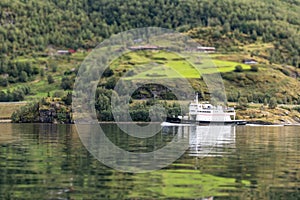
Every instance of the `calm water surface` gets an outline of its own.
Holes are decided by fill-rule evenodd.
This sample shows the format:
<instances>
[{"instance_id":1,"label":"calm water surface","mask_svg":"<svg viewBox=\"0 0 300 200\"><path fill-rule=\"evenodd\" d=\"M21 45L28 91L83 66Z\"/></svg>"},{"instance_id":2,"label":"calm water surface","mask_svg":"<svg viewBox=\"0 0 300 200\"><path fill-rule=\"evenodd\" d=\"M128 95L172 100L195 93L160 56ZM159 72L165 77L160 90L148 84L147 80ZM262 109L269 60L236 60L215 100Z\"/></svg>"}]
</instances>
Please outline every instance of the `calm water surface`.
<instances>
[{"instance_id":1,"label":"calm water surface","mask_svg":"<svg viewBox=\"0 0 300 200\"><path fill-rule=\"evenodd\" d=\"M215 142L205 135L206 127L190 127L186 129L178 127L165 127L163 131L150 139L143 141L134 139L120 132L116 125L108 124L102 126L111 140L123 148L130 151L152 151L156 148L160 148L167 143L174 137L180 137L188 135L190 147L183 156L172 164L160 170L142 174L124 173L109 168L102 164L91 155L82 144L77 133L75 126L71 125L18 124L0 124L0 199L153 199L200 199L204 198L217 199L300 199L300 134L299 127L229 127L222 129L222 133Z\"/></svg>"}]
</instances>

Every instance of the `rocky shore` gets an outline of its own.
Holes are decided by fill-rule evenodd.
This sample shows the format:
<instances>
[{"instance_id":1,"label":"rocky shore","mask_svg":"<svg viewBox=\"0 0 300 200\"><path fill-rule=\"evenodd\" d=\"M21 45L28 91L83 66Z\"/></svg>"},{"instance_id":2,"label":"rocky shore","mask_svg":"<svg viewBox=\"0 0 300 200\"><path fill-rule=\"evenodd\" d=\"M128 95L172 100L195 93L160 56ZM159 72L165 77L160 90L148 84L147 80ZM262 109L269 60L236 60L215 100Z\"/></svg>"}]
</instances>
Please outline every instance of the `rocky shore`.
<instances>
[{"instance_id":1,"label":"rocky shore","mask_svg":"<svg viewBox=\"0 0 300 200\"><path fill-rule=\"evenodd\" d=\"M44 99L43 99L39 102L35 103L31 103L23 107L16 111L12 114L11 121L15 123L49 123L58 124L56 123L64 124L68 124L73 123L72 116L71 107L70 105L66 105L65 102L60 99L50 98L46 98Z\"/></svg>"},{"instance_id":2,"label":"rocky shore","mask_svg":"<svg viewBox=\"0 0 300 200\"><path fill-rule=\"evenodd\" d=\"M11 119L5 119L0 121L0 123L14 122L15 123L55 123L68 124L73 123L71 106L61 99L49 98L44 98L39 102L35 103L31 103L27 105L22 107L18 110L13 113ZM300 112L295 108L299 106L285 105L280 105L273 109L267 108L269 107L262 104L250 104L247 108L243 110L239 109L236 110L236 119L243 120L247 121L248 124L273 125L295 125L300 124Z\"/></svg>"},{"instance_id":3,"label":"rocky shore","mask_svg":"<svg viewBox=\"0 0 300 200\"><path fill-rule=\"evenodd\" d=\"M254 124L269 125L280 124L284 125L295 124L299 124L300 122L300 113L297 111L289 107L281 106L274 109L270 109L266 106L260 105L262 106L257 107L257 106L250 107L245 110L237 110L237 118L245 120L249 123Z\"/></svg>"}]
</instances>

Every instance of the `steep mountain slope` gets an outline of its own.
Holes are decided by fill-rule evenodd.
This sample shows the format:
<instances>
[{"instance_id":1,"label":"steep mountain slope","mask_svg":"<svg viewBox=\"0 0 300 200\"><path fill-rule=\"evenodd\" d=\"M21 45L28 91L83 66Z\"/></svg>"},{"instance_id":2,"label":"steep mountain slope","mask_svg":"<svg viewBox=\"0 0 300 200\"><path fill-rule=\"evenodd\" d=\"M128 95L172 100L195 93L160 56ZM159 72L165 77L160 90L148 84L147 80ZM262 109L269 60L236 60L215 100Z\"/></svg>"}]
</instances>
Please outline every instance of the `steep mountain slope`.
<instances>
[{"instance_id":1,"label":"steep mountain slope","mask_svg":"<svg viewBox=\"0 0 300 200\"><path fill-rule=\"evenodd\" d=\"M90 48L94 47L105 38L109 38L112 34L138 27L156 26L174 29L188 34L197 40L203 45L215 46L223 63L227 60L240 64L244 58L254 57L262 64L257 74L251 76L251 72L244 72L240 74L223 74L227 88L234 92L239 91L239 96L246 95L248 89L253 94L261 90L270 96L276 96L283 102L296 102L299 95L293 88L299 83L300 47L300 39L299 35L300 25L300 0L266 0L262 1L248 0L160 0L148 1L134 0L118 1L102 0L97 1L87 0L13 0L1 0L0 9L0 89L4 91L0 93L0 100L23 100L25 95L34 96L31 98L40 98L48 95L61 96L65 93L61 90L70 90L77 69ZM60 56L52 56L60 49L71 49L78 52L72 55Z\"/></svg>"},{"instance_id":2,"label":"steep mountain slope","mask_svg":"<svg viewBox=\"0 0 300 200\"><path fill-rule=\"evenodd\" d=\"M300 12L300 0L269 0L265 1L243 0L205 0L201 1L193 0L164 0L146 1L134 0L118 1L102 0L98 1L86 0L65 0L61 1L55 0L17 0L13 1L3 0L0 4L0 38L1 52L10 56L22 55L34 52L44 52L50 45L59 48L92 48L100 41L114 33L127 30L132 28L154 26L177 29L181 31L186 31L198 28L192 36L204 39L213 37L212 43L219 40L228 39L236 39L242 43L262 38L264 42L274 42L279 44L276 52L272 52L275 61L286 62L295 66L299 64L300 44L299 40ZM211 32L206 35L201 33L202 27L212 27Z\"/></svg>"}]
</instances>

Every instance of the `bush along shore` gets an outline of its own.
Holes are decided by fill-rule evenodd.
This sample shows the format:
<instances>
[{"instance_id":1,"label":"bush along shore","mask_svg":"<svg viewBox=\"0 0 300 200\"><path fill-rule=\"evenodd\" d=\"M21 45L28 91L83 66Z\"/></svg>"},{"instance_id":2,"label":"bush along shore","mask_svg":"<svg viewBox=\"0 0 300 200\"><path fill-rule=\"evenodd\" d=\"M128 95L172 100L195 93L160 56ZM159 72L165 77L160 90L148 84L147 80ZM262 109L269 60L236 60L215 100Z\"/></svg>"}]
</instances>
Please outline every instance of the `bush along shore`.
<instances>
[{"instance_id":1,"label":"bush along shore","mask_svg":"<svg viewBox=\"0 0 300 200\"><path fill-rule=\"evenodd\" d=\"M66 124L73 123L71 104L71 94L69 94L65 97L61 98L54 98L50 97L44 98L38 102L26 104L13 113L11 119L13 123L57 123ZM229 103L230 106L236 106L237 118L245 120L249 123L254 124L270 125L275 124L300 124L300 106L292 105L252 104L254 103L243 104L239 103ZM150 107L157 103L155 100L147 100L143 101L134 101L130 103L130 110L129 110L132 120L138 122L150 122L149 113ZM113 116L110 106L104 105L102 99L98 99L96 103L96 108L98 120L101 122L114 122L114 117L118 117L120 122L121 121L127 122L127 119L121 119L120 116L124 116L124 114L120 112L118 116ZM167 112L167 116L177 116L187 112L187 107L182 113L180 110L180 105L173 101L172 103L164 101L158 102L165 107ZM100 109L99 105L100 101L102 104ZM109 99L105 102L109 104ZM155 113L158 113L162 114L159 111Z\"/></svg>"},{"instance_id":2,"label":"bush along shore","mask_svg":"<svg viewBox=\"0 0 300 200\"><path fill-rule=\"evenodd\" d=\"M300 107L289 105L278 106L275 108L270 108L267 106L262 105L264 104L256 104L258 105L253 105L248 107L248 108L240 110L237 110L237 119L242 119L247 121L248 123L253 124L271 125L276 124L281 124L285 125L298 124L300 123L300 113L298 110Z\"/></svg>"},{"instance_id":3,"label":"bush along shore","mask_svg":"<svg viewBox=\"0 0 300 200\"><path fill-rule=\"evenodd\" d=\"M55 123L68 124L73 123L70 103L69 103L67 98L44 98L37 102L33 102L22 107L16 111L12 114L11 119L13 123Z\"/></svg>"},{"instance_id":4,"label":"bush along shore","mask_svg":"<svg viewBox=\"0 0 300 200\"><path fill-rule=\"evenodd\" d=\"M44 98L38 102L28 104L20 108L12 114L11 119L13 123L63 123L61 124L69 123L73 123L71 104L71 92L66 97L60 98L54 98L50 97ZM132 120L136 122L150 122L149 112L157 102L156 100L139 100L131 101L129 107L129 111L131 119L125 118L125 112L121 109L113 115L112 110L110 104L110 95L106 96L103 92L97 99L95 105L97 117L100 122L113 122L115 118L118 118L118 121L127 122ZM158 103L160 103L167 111L167 116L175 116L182 115L181 112L180 106L178 103L162 101ZM163 114L161 111L156 109L157 110L153 111L156 119L159 119Z\"/></svg>"}]
</instances>

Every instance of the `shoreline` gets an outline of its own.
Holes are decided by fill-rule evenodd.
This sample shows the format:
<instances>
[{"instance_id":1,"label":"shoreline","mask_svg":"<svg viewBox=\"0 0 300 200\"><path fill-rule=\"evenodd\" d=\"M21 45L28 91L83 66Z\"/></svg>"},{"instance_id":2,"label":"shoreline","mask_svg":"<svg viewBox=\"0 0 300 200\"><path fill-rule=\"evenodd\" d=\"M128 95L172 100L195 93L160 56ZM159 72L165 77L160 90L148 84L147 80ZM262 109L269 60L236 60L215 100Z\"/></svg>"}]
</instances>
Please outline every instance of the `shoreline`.
<instances>
[{"instance_id":1,"label":"shoreline","mask_svg":"<svg viewBox=\"0 0 300 200\"><path fill-rule=\"evenodd\" d=\"M274 109L270 109L266 106L262 104L250 104L244 111L240 109L236 110L236 119L246 121L246 124L269 125L286 125L284 126L293 125L297 126L300 125L300 112L291 108L299 105L284 105L278 106ZM51 124L74 124L71 113L69 114L70 118L66 121L61 121L57 118L51 120L46 120L52 117L51 112L44 112L50 110L44 109L42 115L39 112L40 118L34 119L31 120L35 121L33 123L43 123L47 121ZM116 123L123 124L139 124L158 123L162 122L156 122L134 121L125 122L107 121L98 121L99 124L113 124L111 123L118 124ZM0 118L0 123L12 123L11 113L6 113L9 111L1 110L4 112ZM15 123L31 123L26 121L32 121L30 120L26 120L24 121L20 120L20 122ZM1 104L5 106L6 109L7 105L11 103L6 102ZM24 104L24 102L19 103L13 103L13 105L17 105ZM236 103L230 103L230 106L236 106ZM45 118L45 120L42 120L41 117ZM13 108L17 110L17 107Z\"/></svg>"},{"instance_id":2,"label":"shoreline","mask_svg":"<svg viewBox=\"0 0 300 200\"><path fill-rule=\"evenodd\" d=\"M236 126L300 126L300 123L274 123L266 121L247 121L247 123L243 125L233 125ZM0 124L5 124L9 123L14 124L42 124L65 125L76 125L76 123L43 123L39 122L21 123L13 123L11 119L0 119ZM140 122L142 121L136 122L124 122L106 121L101 121L103 122L98 122L99 125L104 124L129 124L127 125L134 124L161 124L161 122ZM181 124L182 123L178 123L176 124ZM173 123L175 124L177 123Z\"/></svg>"}]
</instances>

